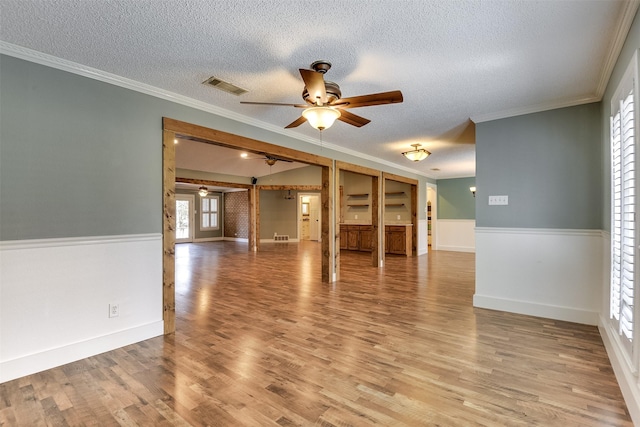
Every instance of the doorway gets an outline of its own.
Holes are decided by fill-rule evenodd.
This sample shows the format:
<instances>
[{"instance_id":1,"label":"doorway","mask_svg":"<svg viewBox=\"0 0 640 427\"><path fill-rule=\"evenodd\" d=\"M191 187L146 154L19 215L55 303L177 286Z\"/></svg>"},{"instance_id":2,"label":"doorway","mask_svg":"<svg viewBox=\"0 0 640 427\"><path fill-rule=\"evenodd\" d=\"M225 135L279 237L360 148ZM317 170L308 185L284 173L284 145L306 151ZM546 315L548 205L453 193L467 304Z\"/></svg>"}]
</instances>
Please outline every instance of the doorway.
<instances>
[{"instance_id":1,"label":"doorway","mask_svg":"<svg viewBox=\"0 0 640 427\"><path fill-rule=\"evenodd\" d=\"M175 198L176 200L176 243L193 242L195 221L194 220L194 206L195 200L193 195L176 194Z\"/></svg>"},{"instance_id":2,"label":"doorway","mask_svg":"<svg viewBox=\"0 0 640 427\"><path fill-rule=\"evenodd\" d=\"M306 194L300 193L298 199L298 236L300 236L300 240L321 241L321 227L322 225L320 211L321 206L320 197L318 194Z\"/></svg>"},{"instance_id":3,"label":"doorway","mask_svg":"<svg viewBox=\"0 0 640 427\"><path fill-rule=\"evenodd\" d=\"M427 203L427 251L433 250L437 250L437 185L435 184L427 183L427 193L426 197Z\"/></svg>"}]
</instances>

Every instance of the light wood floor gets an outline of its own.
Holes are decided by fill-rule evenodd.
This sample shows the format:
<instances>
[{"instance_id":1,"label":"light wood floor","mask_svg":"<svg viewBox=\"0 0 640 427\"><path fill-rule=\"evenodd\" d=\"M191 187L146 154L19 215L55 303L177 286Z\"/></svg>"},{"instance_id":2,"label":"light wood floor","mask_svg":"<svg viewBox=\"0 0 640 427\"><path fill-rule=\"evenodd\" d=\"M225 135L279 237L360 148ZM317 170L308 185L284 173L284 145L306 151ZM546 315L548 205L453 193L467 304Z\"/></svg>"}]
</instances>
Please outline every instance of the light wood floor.
<instances>
[{"instance_id":1,"label":"light wood floor","mask_svg":"<svg viewBox=\"0 0 640 427\"><path fill-rule=\"evenodd\" d=\"M177 246L177 332L173 336L159 337L0 385L0 424L9 426L70 425L320 426L525 426L623 426L632 425L596 327L472 308L474 277L474 254L437 252L417 258L388 257L385 269L369 268L369 254L342 252L342 281L331 285L320 282L320 246L316 243L262 245L263 252L249 254L243 244L219 242L202 244L186 244Z\"/></svg>"}]
</instances>

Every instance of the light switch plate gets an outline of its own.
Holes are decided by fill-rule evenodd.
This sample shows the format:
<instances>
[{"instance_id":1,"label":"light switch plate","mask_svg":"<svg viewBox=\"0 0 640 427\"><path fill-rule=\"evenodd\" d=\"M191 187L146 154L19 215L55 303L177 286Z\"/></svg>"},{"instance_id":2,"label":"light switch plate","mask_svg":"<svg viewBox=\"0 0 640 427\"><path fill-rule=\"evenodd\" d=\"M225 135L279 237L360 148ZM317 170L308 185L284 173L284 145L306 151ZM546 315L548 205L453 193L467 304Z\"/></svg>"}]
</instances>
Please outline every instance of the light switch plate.
<instances>
[{"instance_id":1,"label":"light switch plate","mask_svg":"<svg viewBox=\"0 0 640 427\"><path fill-rule=\"evenodd\" d=\"M488 200L488 204L491 205L508 205L508 195L492 195L494 196L489 196Z\"/></svg>"}]
</instances>

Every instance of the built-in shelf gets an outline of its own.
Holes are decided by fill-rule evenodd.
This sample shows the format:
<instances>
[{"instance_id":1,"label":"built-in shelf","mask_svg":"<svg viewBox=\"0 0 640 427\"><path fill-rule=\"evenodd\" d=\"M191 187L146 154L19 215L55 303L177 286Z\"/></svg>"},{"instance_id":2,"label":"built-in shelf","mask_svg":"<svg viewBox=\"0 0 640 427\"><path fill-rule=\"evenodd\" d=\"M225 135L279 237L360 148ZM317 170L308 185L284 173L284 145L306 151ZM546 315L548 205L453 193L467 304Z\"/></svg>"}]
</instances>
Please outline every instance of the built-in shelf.
<instances>
[{"instance_id":1,"label":"built-in shelf","mask_svg":"<svg viewBox=\"0 0 640 427\"><path fill-rule=\"evenodd\" d=\"M385 206L392 207L400 207L406 205L403 203L388 203L390 204L385 204Z\"/></svg>"},{"instance_id":2,"label":"built-in shelf","mask_svg":"<svg viewBox=\"0 0 640 427\"><path fill-rule=\"evenodd\" d=\"M367 207L370 205L368 204L347 204L348 207Z\"/></svg>"},{"instance_id":3,"label":"built-in shelf","mask_svg":"<svg viewBox=\"0 0 640 427\"><path fill-rule=\"evenodd\" d=\"M347 194L348 197L367 197L370 195L367 193L362 193L358 194Z\"/></svg>"},{"instance_id":4,"label":"built-in shelf","mask_svg":"<svg viewBox=\"0 0 640 427\"><path fill-rule=\"evenodd\" d=\"M406 193L403 191L400 191L396 192L385 192L385 195L403 195Z\"/></svg>"}]
</instances>

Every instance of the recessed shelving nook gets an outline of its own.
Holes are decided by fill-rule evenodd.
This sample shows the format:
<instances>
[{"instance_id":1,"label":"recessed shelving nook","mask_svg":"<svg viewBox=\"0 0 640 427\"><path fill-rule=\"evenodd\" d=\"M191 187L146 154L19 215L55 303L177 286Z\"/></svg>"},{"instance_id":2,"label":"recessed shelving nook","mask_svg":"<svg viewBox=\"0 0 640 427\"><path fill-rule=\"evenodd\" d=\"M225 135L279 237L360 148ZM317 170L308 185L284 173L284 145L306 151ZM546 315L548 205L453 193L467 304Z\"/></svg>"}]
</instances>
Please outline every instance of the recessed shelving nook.
<instances>
[{"instance_id":1,"label":"recessed shelving nook","mask_svg":"<svg viewBox=\"0 0 640 427\"><path fill-rule=\"evenodd\" d=\"M385 192L385 199L389 199L393 202L387 203L385 203L385 207L401 207L405 206L405 203L401 203L396 200L403 200L406 194L404 191L392 191L390 192Z\"/></svg>"},{"instance_id":2,"label":"recessed shelving nook","mask_svg":"<svg viewBox=\"0 0 640 427\"><path fill-rule=\"evenodd\" d=\"M369 204L367 203L362 203L368 201L369 193L352 193L346 195L350 199L346 205L351 208L368 208Z\"/></svg>"}]
</instances>

